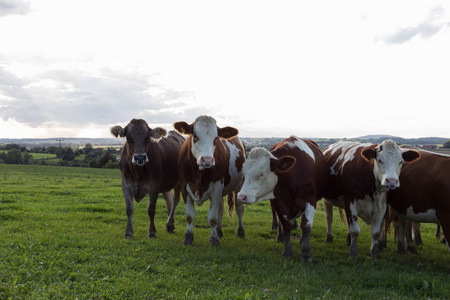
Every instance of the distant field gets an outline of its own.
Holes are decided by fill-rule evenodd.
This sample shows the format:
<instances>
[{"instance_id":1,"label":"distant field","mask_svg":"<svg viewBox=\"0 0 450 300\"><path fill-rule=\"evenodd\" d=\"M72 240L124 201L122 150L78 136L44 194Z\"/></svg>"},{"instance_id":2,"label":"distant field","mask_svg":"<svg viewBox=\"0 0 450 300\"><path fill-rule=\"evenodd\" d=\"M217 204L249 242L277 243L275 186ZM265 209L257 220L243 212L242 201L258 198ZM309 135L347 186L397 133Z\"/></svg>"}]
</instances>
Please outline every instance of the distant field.
<instances>
[{"instance_id":1,"label":"distant field","mask_svg":"<svg viewBox=\"0 0 450 300\"><path fill-rule=\"evenodd\" d=\"M346 228L340 221L335 209L334 244L325 244L325 220L321 201L317 210L311 237L314 260L311 264L300 261L300 231L296 230L292 241L294 254L291 258L282 257L283 245L275 241L276 231L270 230L271 218L269 202L246 206L244 215L245 239L236 238L237 221L224 216L224 235L219 248L211 248L209 244L210 229L207 220L209 202L200 207L196 206L195 237L193 246L183 246L182 242L186 225L183 202L177 207L175 234L164 232L167 215L163 199L158 200L156 217L157 239L147 239L149 221L146 213L147 199L135 205L136 210L134 215L135 237L127 240L123 239L126 223L125 206L121 190L119 170L44 166L0 165L0 299L264 299L450 299L450 258L448 248L436 240L433 234L436 226L432 224L422 226L424 246L418 248L419 254L397 255L393 235L389 235L388 246L379 260L369 257L370 228L361 222L361 235L358 241L359 258L348 258L348 249L345 244Z\"/></svg>"},{"instance_id":2,"label":"distant field","mask_svg":"<svg viewBox=\"0 0 450 300\"><path fill-rule=\"evenodd\" d=\"M50 159L57 159L57 158L56 154L37 153L31 153L32 156L34 160L38 160L43 159L47 160Z\"/></svg>"}]
</instances>

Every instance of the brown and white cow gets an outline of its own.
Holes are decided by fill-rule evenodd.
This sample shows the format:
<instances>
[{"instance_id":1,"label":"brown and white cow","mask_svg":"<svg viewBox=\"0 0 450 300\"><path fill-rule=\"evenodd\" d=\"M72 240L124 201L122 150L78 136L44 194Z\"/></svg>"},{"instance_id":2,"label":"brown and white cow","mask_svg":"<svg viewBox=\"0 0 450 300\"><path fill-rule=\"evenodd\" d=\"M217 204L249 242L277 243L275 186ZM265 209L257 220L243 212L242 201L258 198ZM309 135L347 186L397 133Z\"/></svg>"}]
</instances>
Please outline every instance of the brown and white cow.
<instances>
[{"instance_id":1,"label":"brown and white cow","mask_svg":"<svg viewBox=\"0 0 450 300\"><path fill-rule=\"evenodd\" d=\"M405 253L405 237L406 219L416 222L425 223L439 223L445 236L450 236L450 156L422 150L418 150L421 156L420 160L412 164L407 164L403 167L400 179L402 183L401 187L390 192L388 198L388 202L400 215L400 222L397 223L398 245L398 252ZM408 249L414 253L412 239L408 238ZM450 251L450 246L447 240L447 245ZM406 150L410 147L404 147Z\"/></svg>"},{"instance_id":2,"label":"brown and white cow","mask_svg":"<svg viewBox=\"0 0 450 300\"><path fill-rule=\"evenodd\" d=\"M134 211L134 207L133 198L139 203L148 193L150 197L150 201L147 207L147 211L150 221L148 237L156 237L156 230L154 220L155 211L158 195L161 192L165 200L168 212L168 217L166 228L168 232L173 233L174 228L174 218L175 210L180 198L180 191L177 160L184 138L175 131L171 131L168 135L166 130L159 127L151 129L145 120L139 119L133 119L123 128L120 126L115 126L111 128L111 133L117 137L126 137L126 142L122 150L120 160L120 168L122 176L122 189L125 199L127 218L127 225L124 238L133 237L134 232L132 222L132 218ZM175 189L175 196L170 190Z\"/></svg>"},{"instance_id":3,"label":"brown and white cow","mask_svg":"<svg viewBox=\"0 0 450 300\"><path fill-rule=\"evenodd\" d=\"M174 124L174 128L181 133L189 135L184 143L179 156L179 170L182 194L185 202L185 211L187 223L187 227L183 244L191 245L193 241L193 224L195 217L194 201L200 207L206 200L211 199L208 215L208 220L211 227L210 245L216 246L220 245L219 238L222 234L223 200L223 196L228 195L229 210L233 210L234 200L234 194L239 191L243 181L242 169L245 159L245 146L237 136L238 130L232 127L218 127L215 119L209 116L200 116L191 124L184 122L178 122ZM236 201L236 212L239 220L238 237L244 237L243 219L244 205Z\"/></svg>"},{"instance_id":4,"label":"brown and white cow","mask_svg":"<svg viewBox=\"0 0 450 300\"><path fill-rule=\"evenodd\" d=\"M386 210L386 197L389 189L394 189L400 186L399 176L404 161L411 162L419 158L420 154L413 150L402 151L398 145L392 140L385 140L381 144L359 143L348 141L339 141L325 148L323 152L329 168L330 176L330 183L324 197L324 206L327 223L327 242L332 240L331 226L332 220L332 204L345 210L350 238L350 256L358 256L357 241L360 231L360 227L358 223L358 216L371 227L372 242L371 247L371 255L379 258L379 240L381 232L381 227Z\"/></svg>"},{"instance_id":5,"label":"brown and white cow","mask_svg":"<svg viewBox=\"0 0 450 300\"><path fill-rule=\"evenodd\" d=\"M272 203L278 216L284 232L284 247L283 256L292 256L292 247L290 237L292 227L298 217L302 215L300 226L302 230L300 258L305 261L312 261L312 252L309 238L315 214L317 201L321 198L327 183L328 169L322 153L317 145L312 141L292 136L271 147L271 152L263 148L253 148L244 165L244 183L238 195L238 200L246 204L273 199Z\"/></svg>"}]
</instances>

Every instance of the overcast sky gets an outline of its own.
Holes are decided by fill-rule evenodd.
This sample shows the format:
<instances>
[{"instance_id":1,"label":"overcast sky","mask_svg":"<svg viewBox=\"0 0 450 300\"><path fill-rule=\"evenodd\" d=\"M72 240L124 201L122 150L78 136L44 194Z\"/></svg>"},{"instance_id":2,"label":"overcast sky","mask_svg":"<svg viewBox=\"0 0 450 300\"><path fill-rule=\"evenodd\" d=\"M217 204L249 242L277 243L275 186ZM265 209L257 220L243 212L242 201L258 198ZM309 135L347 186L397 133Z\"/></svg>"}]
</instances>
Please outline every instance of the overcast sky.
<instances>
[{"instance_id":1,"label":"overcast sky","mask_svg":"<svg viewBox=\"0 0 450 300\"><path fill-rule=\"evenodd\" d=\"M32 0L0 0L0 138L89 137L110 137L109 128L115 124L125 125L133 118L144 118L152 126L163 126L170 130L175 121L193 122L197 116L204 114L213 116L220 126L235 126L243 137L282 137L292 135L303 137L354 137L371 134L387 134L406 137L450 136L450 1L387 1L343 0L304 1L262 0L192 1Z\"/></svg>"}]
</instances>

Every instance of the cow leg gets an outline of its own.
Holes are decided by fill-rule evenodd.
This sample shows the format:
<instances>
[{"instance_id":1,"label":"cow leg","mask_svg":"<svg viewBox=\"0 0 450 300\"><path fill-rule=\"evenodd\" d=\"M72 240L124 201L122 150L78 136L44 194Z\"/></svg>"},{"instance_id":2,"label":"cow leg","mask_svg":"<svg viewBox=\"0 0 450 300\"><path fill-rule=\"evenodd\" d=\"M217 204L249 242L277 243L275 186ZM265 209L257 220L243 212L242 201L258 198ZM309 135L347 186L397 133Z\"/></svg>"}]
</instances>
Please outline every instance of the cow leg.
<instances>
[{"instance_id":1,"label":"cow leg","mask_svg":"<svg viewBox=\"0 0 450 300\"><path fill-rule=\"evenodd\" d=\"M235 208L238 219L238 226L237 237L242 238L246 237L245 236L245 232L243 224L243 220L244 208L245 210L244 204L239 201L235 201Z\"/></svg>"},{"instance_id":2,"label":"cow leg","mask_svg":"<svg viewBox=\"0 0 450 300\"><path fill-rule=\"evenodd\" d=\"M412 231L413 231L413 226L414 226L412 221L406 219L406 226L405 235L407 248L406 250L414 254L417 254L417 252L414 246Z\"/></svg>"},{"instance_id":3,"label":"cow leg","mask_svg":"<svg viewBox=\"0 0 450 300\"><path fill-rule=\"evenodd\" d=\"M308 203L302 216L301 225L302 232L301 241L301 249L300 258L302 261L306 261L311 262L312 260L312 250L310 242L310 235L312 228L313 223L316 209Z\"/></svg>"},{"instance_id":4,"label":"cow leg","mask_svg":"<svg viewBox=\"0 0 450 300\"><path fill-rule=\"evenodd\" d=\"M323 202L324 210L325 214L327 231L325 243L332 243L333 241L332 229L333 217L333 207L332 203L324 199Z\"/></svg>"},{"instance_id":5,"label":"cow leg","mask_svg":"<svg viewBox=\"0 0 450 300\"><path fill-rule=\"evenodd\" d=\"M405 254L407 253L406 248L405 240L406 224L406 218L399 214L398 217L398 221L395 222L397 233L397 244L398 246L397 253Z\"/></svg>"},{"instance_id":6,"label":"cow leg","mask_svg":"<svg viewBox=\"0 0 450 300\"><path fill-rule=\"evenodd\" d=\"M149 203L147 207L147 213L149 217L150 221L150 223L148 235L149 238L156 238L156 226L155 228L154 218L156 209L156 205L158 196L158 193L153 192L151 193L150 194L150 199Z\"/></svg>"},{"instance_id":7,"label":"cow leg","mask_svg":"<svg viewBox=\"0 0 450 300\"><path fill-rule=\"evenodd\" d=\"M412 225L412 237L415 245L423 245L423 242L421 236L420 227L421 223L413 222Z\"/></svg>"},{"instance_id":8,"label":"cow leg","mask_svg":"<svg viewBox=\"0 0 450 300\"><path fill-rule=\"evenodd\" d=\"M376 217L374 221L371 225L371 233L372 237L371 248L371 256L375 258L380 258L380 242L379 240L381 235L381 231L382 223L384 218L385 210L382 210ZM386 204L384 204L384 207L386 207Z\"/></svg>"},{"instance_id":9,"label":"cow leg","mask_svg":"<svg viewBox=\"0 0 450 300\"><path fill-rule=\"evenodd\" d=\"M283 226L281 222L279 222L277 237L277 242L284 242L284 236L285 238L284 233Z\"/></svg>"},{"instance_id":10,"label":"cow leg","mask_svg":"<svg viewBox=\"0 0 450 300\"><path fill-rule=\"evenodd\" d=\"M346 214L348 224L348 228L351 241L350 244L350 250L349 254L354 257L358 257L357 241L360 231L360 227L358 221L358 214L356 210L352 204L349 205L351 206L346 206L345 212ZM348 203L347 201L344 202ZM354 212L351 211L354 210Z\"/></svg>"},{"instance_id":11,"label":"cow leg","mask_svg":"<svg viewBox=\"0 0 450 300\"><path fill-rule=\"evenodd\" d=\"M278 228L278 221L276 212L273 201L274 202L275 201L274 199L270 199L271 210L272 214L272 223L271 230L279 229Z\"/></svg>"},{"instance_id":12,"label":"cow leg","mask_svg":"<svg viewBox=\"0 0 450 300\"><path fill-rule=\"evenodd\" d=\"M292 252L291 235L291 230L289 229L290 230L285 229L284 232L284 249L282 255L283 256L288 257L292 256Z\"/></svg>"},{"instance_id":13,"label":"cow leg","mask_svg":"<svg viewBox=\"0 0 450 300\"><path fill-rule=\"evenodd\" d=\"M175 228L175 211L180 199L180 186L178 185L174 188L174 192L173 194L171 193L173 197L172 200L172 204L171 209L169 213L168 218L166 225L166 231L170 233L173 233Z\"/></svg>"},{"instance_id":14,"label":"cow leg","mask_svg":"<svg viewBox=\"0 0 450 300\"><path fill-rule=\"evenodd\" d=\"M220 245L219 237L218 234L217 230L217 226L219 222L219 213L221 204L223 207L223 199L221 195L221 190L219 194L217 191L211 196L211 200L210 207L208 213L208 221L211 227L211 230L210 245L216 247Z\"/></svg>"},{"instance_id":15,"label":"cow leg","mask_svg":"<svg viewBox=\"0 0 450 300\"><path fill-rule=\"evenodd\" d=\"M222 200L220 203L218 214L217 230L217 234L219 238L223 237L223 220L224 204L223 197Z\"/></svg>"},{"instance_id":16,"label":"cow leg","mask_svg":"<svg viewBox=\"0 0 450 300\"><path fill-rule=\"evenodd\" d=\"M187 196L187 199L185 203L185 212L187 224L185 235L183 243L185 245L192 245L192 243L194 239L193 228L193 224L195 217L195 210L194 203L193 199L189 196Z\"/></svg>"},{"instance_id":17,"label":"cow leg","mask_svg":"<svg viewBox=\"0 0 450 300\"><path fill-rule=\"evenodd\" d=\"M132 238L134 234L132 219L134 212L134 204L132 196L130 191L126 188L124 183L122 183L122 190L125 198L125 202L127 218L127 224L125 233L124 237L127 238Z\"/></svg>"}]
</instances>

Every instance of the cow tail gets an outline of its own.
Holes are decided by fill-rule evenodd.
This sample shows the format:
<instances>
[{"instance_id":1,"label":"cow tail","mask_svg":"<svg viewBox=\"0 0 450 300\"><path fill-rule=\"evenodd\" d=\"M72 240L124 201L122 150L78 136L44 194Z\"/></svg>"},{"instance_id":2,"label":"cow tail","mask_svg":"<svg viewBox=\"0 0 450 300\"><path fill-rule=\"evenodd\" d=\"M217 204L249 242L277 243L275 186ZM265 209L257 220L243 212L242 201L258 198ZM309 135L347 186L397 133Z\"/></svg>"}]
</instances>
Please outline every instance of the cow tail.
<instances>
[{"instance_id":1,"label":"cow tail","mask_svg":"<svg viewBox=\"0 0 450 300\"><path fill-rule=\"evenodd\" d=\"M234 193L229 193L227 196L227 206L228 214L231 220L233 220L233 216L234 204Z\"/></svg>"}]
</instances>

